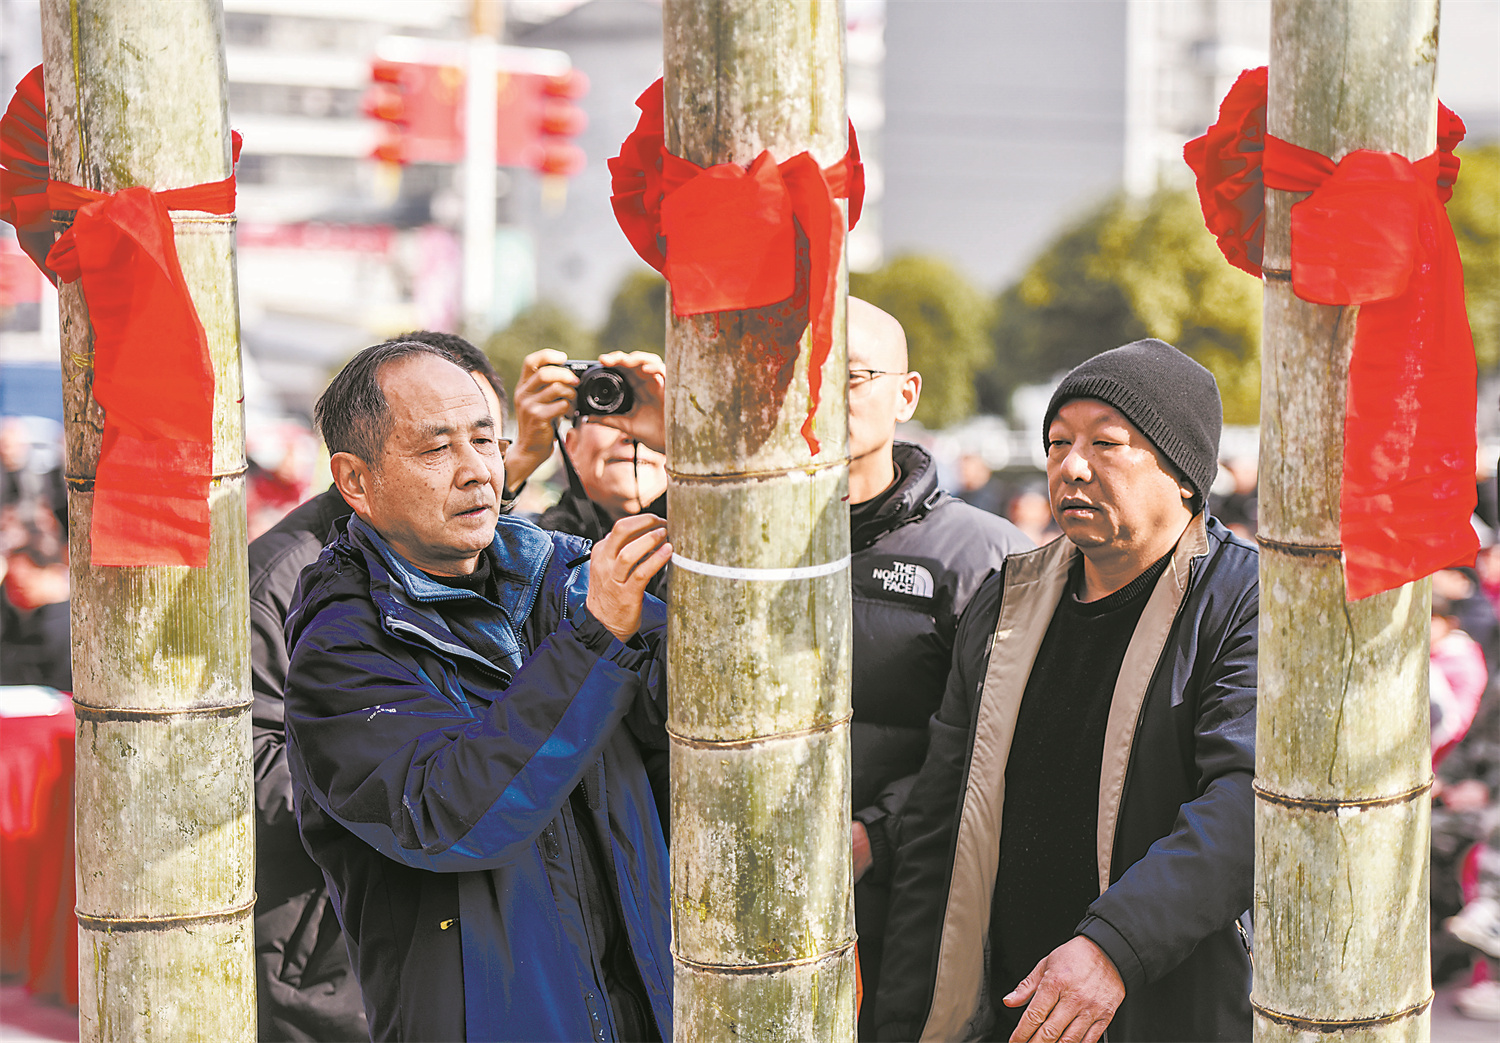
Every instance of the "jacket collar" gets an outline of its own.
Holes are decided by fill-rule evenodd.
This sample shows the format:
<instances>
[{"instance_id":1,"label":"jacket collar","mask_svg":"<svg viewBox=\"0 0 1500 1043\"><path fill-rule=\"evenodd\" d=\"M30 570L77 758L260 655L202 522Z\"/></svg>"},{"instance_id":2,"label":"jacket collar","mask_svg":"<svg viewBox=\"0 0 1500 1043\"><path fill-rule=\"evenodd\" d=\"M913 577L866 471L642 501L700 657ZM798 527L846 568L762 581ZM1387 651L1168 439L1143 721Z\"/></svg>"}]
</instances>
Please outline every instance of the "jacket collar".
<instances>
[{"instance_id":1,"label":"jacket collar","mask_svg":"<svg viewBox=\"0 0 1500 1043\"><path fill-rule=\"evenodd\" d=\"M899 471L898 487L875 515L860 522L851 533L852 550L859 551L871 545L888 533L908 522L924 515L934 507L941 494L937 479L937 471L930 454L916 444L897 440L893 447L894 462Z\"/></svg>"},{"instance_id":2,"label":"jacket collar","mask_svg":"<svg viewBox=\"0 0 1500 1043\"><path fill-rule=\"evenodd\" d=\"M553 547L549 535L528 522L503 515L498 520L493 541L487 550L498 581L498 607L514 627L520 627L533 607L541 577L551 559ZM418 569L392 548L379 533L356 516L351 516L347 527L352 541L363 550L378 556L393 584L407 600L421 605L465 599L486 600L476 592L440 583Z\"/></svg>"}]
</instances>

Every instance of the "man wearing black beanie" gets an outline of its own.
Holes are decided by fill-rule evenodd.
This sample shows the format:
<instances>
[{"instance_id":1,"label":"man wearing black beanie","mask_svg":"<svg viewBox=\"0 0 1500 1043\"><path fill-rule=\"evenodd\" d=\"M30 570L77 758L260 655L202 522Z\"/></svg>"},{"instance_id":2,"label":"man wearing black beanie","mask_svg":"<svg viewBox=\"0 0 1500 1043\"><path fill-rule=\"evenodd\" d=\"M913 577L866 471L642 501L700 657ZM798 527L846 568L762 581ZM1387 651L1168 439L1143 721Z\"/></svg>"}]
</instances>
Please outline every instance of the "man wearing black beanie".
<instances>
[{"instance_id":1,"label":"man wearing black beanie","mask_svg":"<svg viewBox=\"0 0 1500 1043\"><path fill-rule=\"evenodd\" d=\"M908 802L892 895L888 942L876 1019L880 1039L1069 1039L1199 1040L1250 1039L1248 916L1252 890L1254 733L1258 597L1257 552L1205 513L1206 495L1216 470L1223 410L1210 372L1165 342L1145 339L1101 354L1068 373L1052 396L1043 426L1052 513L1065 538L1012 557L975 594L960 623L946 696L932 722L929 753Z\"/></svg>"}]
</instances>

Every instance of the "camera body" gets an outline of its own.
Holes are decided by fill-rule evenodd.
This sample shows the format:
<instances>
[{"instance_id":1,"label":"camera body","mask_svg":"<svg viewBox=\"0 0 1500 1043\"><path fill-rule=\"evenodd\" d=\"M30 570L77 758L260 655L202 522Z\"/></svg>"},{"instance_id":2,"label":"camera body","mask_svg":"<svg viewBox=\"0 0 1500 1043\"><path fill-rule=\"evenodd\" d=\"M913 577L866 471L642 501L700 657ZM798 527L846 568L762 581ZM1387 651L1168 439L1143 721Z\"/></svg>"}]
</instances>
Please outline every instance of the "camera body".
<instances>
[{"instance_id":1,"label":"camera body","mask_svg":"<svg viewBox=\"0 0 1500 1043\"><path fill-rule=\"evenodd\" d=\"M628 380L622 371L593 361L581 360L568 360L560 364L577 376L579 381L576 390L575 416L628 414L635 407L634 394Z\"/></svg>"}]
</instances>

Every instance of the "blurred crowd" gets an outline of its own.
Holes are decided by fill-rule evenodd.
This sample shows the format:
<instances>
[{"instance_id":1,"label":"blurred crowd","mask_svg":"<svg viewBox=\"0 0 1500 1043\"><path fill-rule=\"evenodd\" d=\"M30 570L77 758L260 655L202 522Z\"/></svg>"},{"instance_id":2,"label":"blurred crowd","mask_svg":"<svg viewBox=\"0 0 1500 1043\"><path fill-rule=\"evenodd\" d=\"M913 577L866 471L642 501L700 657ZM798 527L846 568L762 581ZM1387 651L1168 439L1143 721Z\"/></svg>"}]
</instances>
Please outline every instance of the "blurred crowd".
<instances>
[{"instance_id":1,"label":"blurred crowd","mask_svg":"<svg viewBox=\"0 0 1500 1043\"><path fill-rule=\"evenodd\" d=\"M0 466L4 466L0 489L0 576L3 580L3 594L0 598L0 685L38 684L66 691L72 688L69 628L68 522L66 493L61 466L61 429L55 423L37 418L7 417L0 421Z\"/></svg>"}]
</instances>

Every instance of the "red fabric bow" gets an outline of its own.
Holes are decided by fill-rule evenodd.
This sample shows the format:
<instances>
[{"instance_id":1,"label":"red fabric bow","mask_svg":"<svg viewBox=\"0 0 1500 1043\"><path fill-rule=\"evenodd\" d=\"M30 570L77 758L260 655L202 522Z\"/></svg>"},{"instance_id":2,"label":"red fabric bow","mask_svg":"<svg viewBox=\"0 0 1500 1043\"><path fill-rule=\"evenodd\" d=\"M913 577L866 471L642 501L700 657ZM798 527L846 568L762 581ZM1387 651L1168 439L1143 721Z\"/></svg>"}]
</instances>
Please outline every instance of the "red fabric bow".
<instances>
[{"instance_id":1,"label":"red fabric bow","mask_svg":"<svg viewBox=\"0 0 1500 1043\"><path fill-rule=\"evenodd\" d=\"M160 193L137 187L110 194L35 177L46 170L44 98L40 66L22 82L0 128L7 151L14 141L26 150L19 163L8 150L0 196L0 217L20 227L50 220L51 211L77 210L74 220L38 265L66 283L80 280L94 333L93 394L106 415L96 476L90 559L95 566L207 565L210 531L208 497L212 472L212 424L215 384L204 332L181 271L169 209L231 214L235 205L235 178ZM233 134L233 158L237 162L242 139Z\"/></svg>"},{"instance_id":2,"label":"red fabric bow","mask_svg":"<svg viewBox=\"0 0 1500 1043\"><path fill-rule=\"evenodd\" d=\"M1312 303L1360 306L1348 378L1340 520L1347 594L1351 601L1384 591L1450 566L1472 563L1479 544L1469 520L1476 502L1476 364L1464 301L1462 267L1445 209L1459 166L1451 152L1464 135L1463 121L1445 107L1439 106L1439 151L1414 163L1394 153L1357 150L1338 162L1264 133L1266 69L1242 73L1221 107L1219 123L1184 148L1185 157L1195 172L1206 223L1229 262L1258 276L1262 259L1264 188L1311 193L1290 210L1291 277L1294 294Z\"/></svg>"},{"instance_id":3,"label":"red fabric bow","mask_svg":"<svg viewBox=\"0 0 1500 1043\"><path fill-rule=\"evenodd\" d=\"M659 78L636 102L643 115L608 166L612 176L612 204L619 224L638 254L670 282L674 314L681 316L764 307L792 298L796 282L796 231L799 226L809 245L809 320L812 330L809 380L810 406L801 432L814 456L821 449L812 425L820 397L823 365L832 349L832 324L845 231L836 200L849 200L849 228L858 222L864 193L864 174L852 122L847 155L828 169L822 169L806 151L778 165L766 150L747 169L728 162L705 169L664 149L664 85Z\"/></svg>"}]
</instances>

